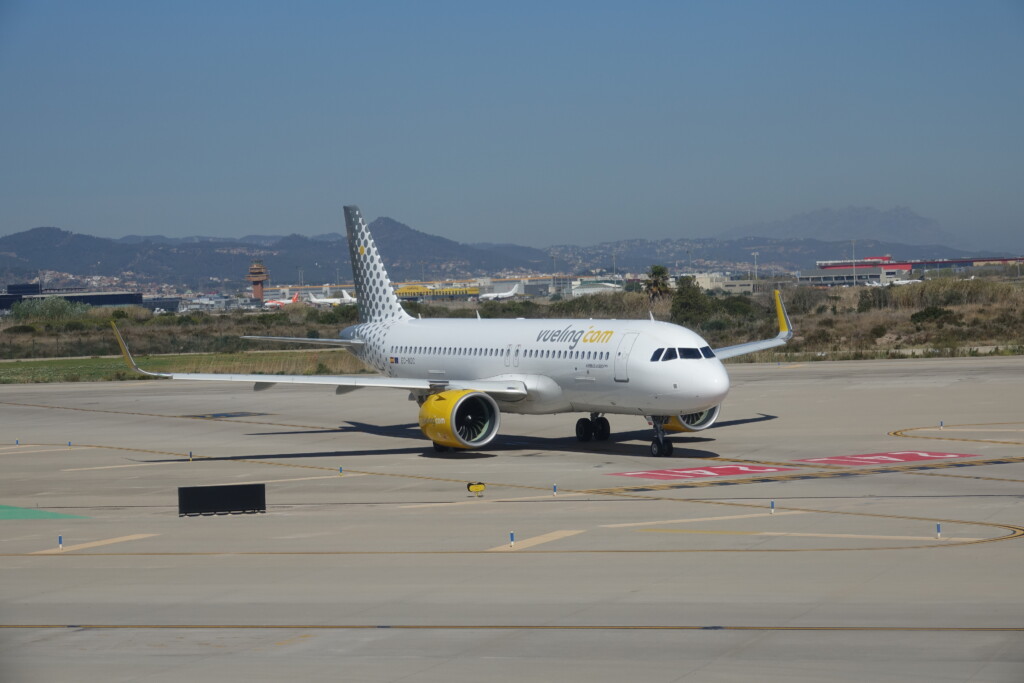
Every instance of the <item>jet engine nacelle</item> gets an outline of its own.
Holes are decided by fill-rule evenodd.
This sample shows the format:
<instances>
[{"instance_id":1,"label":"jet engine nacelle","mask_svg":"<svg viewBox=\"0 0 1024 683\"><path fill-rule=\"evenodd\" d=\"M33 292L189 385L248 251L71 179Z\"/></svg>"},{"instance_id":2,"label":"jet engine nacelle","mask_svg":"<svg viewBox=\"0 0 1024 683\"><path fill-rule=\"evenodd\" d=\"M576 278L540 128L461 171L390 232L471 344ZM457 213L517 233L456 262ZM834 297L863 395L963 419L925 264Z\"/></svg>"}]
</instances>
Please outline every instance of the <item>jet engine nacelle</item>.
<instances>
[{"instance_id":1,"label":"jet engine nacelle","mask_svg":"<svg viewBox=\"0 0 1024 683\"><path fill-rule=\"evenodd\" d=\"M720 409L720 405L699 412L675 416L671 417L664 426L665 431L680 432L695 432L704 430L711 426L716 420L719 414Z\"/></svg>"},{"instance_id":2,"label":"jet engine nacelle","mask_svg":"<svg viewBox=\"0 0 1024 683\"><path fill-rule=\"evenodd\" d=\"M429 395L423 402L419 414L419 425L422 432L435 444L451 448L468 449L483 447L492 441L497 434L500 422L500 411L495 401L487 393L471 390L451 390Z\"/></svg>"}]
</instances>

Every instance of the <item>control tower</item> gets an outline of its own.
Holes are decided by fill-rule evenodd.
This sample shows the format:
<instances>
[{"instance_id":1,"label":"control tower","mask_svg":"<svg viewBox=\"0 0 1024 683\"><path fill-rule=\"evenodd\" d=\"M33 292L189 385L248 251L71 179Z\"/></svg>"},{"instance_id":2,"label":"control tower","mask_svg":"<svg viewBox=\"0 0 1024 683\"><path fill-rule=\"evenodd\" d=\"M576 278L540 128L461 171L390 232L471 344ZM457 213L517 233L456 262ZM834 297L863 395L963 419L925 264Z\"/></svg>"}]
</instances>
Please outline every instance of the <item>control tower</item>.
<instances>
[{"instance_id":1,"label":"control tower","mask_svg":"<svg viewBox=\"0 0 1024 683\"><path fill-rule=\"evenodd\" d=\"M245 280L252 282L252 298L262 302L264 298L264 285L269 279L269 273L261 260L255 260L251 265Z\"/></svg>"}]
</instances>

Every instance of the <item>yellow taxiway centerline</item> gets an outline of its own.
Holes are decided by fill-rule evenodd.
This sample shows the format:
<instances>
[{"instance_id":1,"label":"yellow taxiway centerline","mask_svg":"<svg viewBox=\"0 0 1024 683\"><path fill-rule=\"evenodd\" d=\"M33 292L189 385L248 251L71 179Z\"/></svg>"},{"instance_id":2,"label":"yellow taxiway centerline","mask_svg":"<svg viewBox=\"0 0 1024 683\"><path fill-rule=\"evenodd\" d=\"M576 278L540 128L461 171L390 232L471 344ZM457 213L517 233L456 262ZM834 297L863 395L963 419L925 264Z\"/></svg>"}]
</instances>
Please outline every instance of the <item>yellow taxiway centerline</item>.
<instances>
[{"instance_id":1,"label":"yellow taxiway centerline","mask_svg":"<svg viewBox=\"0 0 1024 683\"><path fill-rule=\"evenodd\" d=\"M328 479L347 478L361 476L368 476L364 474L355 473L351 474L346 474L343 476L338 474L313 476L309 477L290 478L271 480L237 481L220 484L225 486L247 484L262 484L292 482L313 480Z\"/></svg>"},{"instance_id":2,"label":"yellow taxiway centerline","mask_svg":"<svg viewBox=\"0 0 1024 683\"><path fill-rule=\"evenodd\" d=\"M561 530L552 532L520 541L514 546L504 545L489 549L488 552L504 552L527 548L579 534L584 533L584 530Z\"/></svg>"},{"instance_id":3,"label":"yellow taxiway centerline","mask_svg":"<svg viewBox=\"0 0 1024 683\"><path fill-rule=\"evenodd\" d=\"M427 624L360 623L344 624L306 624L284 623L260 624L253 623L235 624L193 624L173 623L151 624L99 624L95 623L57 624L36 623L32 624L0 624L0 629L18 630L81 629L127 630L194 630L198 631L219 630L257 631L262 630L302 630L315 631L338 630L378 630L382 629L409 630L493 631L500 630L523 631L719 631L788 632L829 632L876 633L911 632L934 633L1024 633L1024 626L907 626L857 625L849 626L807 625L728 625L614 624L524 624L520 623L454 624L433 623ZM284 644L297 638L292 638L276 644Z\"/></svg>"},{"instance_id":4,"label":"yellow taxiway centerline","mask_svg":"<svg viewBox=\"0 0 1024 683\"><path fill-rule=\"evenodd\" d=\"M661 533L708 534L761 536L794 537L866 539L881 540L913 540L924 541L929 540L966 542L984 540L976 538L948 537L938 538L934 536L903 536L817 533L782 532L723 531L719 530L656 529L640 529L636 531Z\"/></svg>"},{"instance_id":5,"label":"yellow taxiway centerline","mask_svg":"<svg viewBox=\"0 0 1024 683\"><path fill-rule=\"evenodd\" d=\"M157 536L159 534L137 534L96 541L64 547L63 550L59 549L52 549L28 553L31 555L40 555L59 554L72 551L104 546L112 544L136 540Z\"/></svg>"},{"instance_id":6,"label":"yellow taxiway centerline","mask_svg":"<svg viewBox=\"0 0 1024 683\"><path fill-rule=\"evenodd\" d=\"M56 452L66 453L70 450L83 450L93 448L90 446L73 446L70 448L66 446L62 446L62 447L39 450L22 450L24 447L3 452L0 455L17 454L28 454L51 453L58 453Z\"/></svg>"},{"instance_id":7,"label":"yellow taxiway centerline","mask_svg":"<svg viewBox=\"0 0 1024 683\"><path fill-rule=\"evenodd\" d=\"M59 470L63 472L72 472L126 468L178 464L188 461L162 461L160 462L150 462L129 464L105 466L97 466L81 468L70 468Z\"/></svg>"},{"instance_id":8,"label":"yellow taxiway centerline","mask_svg":"<svg viewBox=\"0 0 1024 683\"><path fill-rule=\"evenodd\" d=\"M484 499L483 497L475 498L470 500L449 502L428 503L398 506L403 509L426 508L444 506L467 505L483 503L517 502L531 500L543 500L557 497L548 493L548 495L540 495L523 497L501 498ZM586 492L573 492L569 493L558 493L557 498L565 498L586 495Z\"/></svg>"},{"instance_id":9,"label":"yellow taxiway centerline","mask_svg":"<svg viewBox=\"0 0 1024 683\"><path fill-rule=\"evenodd\" d=\"M809 514L809 511L795 510L779 511L773 514L769 512L738 515L693 518L683 519L654 521L600 525L603 528L621 528L645 526L660 524L673 524L740 519L800 514Z\"/></svg>"}]
</instances>

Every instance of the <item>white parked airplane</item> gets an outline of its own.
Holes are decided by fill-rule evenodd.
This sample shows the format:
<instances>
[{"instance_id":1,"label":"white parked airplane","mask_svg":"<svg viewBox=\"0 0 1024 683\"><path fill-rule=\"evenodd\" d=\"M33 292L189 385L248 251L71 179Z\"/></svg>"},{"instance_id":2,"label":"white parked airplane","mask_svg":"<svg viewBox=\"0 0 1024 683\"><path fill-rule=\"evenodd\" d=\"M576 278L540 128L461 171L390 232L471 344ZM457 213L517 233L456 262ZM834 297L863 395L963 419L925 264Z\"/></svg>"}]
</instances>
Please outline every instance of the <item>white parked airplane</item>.
<instances>
[{"instance_id":1,"label":"white parked airplane","mask_svg":"<svg viewBox=\"0 0 1024 683\"><path fill-rule=\"evenodd\" d=\"M330 385L340 394L366 387L382 387L409 391L419 404L419 427L437 450L483 448L497 436L501 412L525 414L586 413L575 425L579 441L608 440L611 430L606 414L645 416L656 432L649 451L655 456L670 455L673 443L665 438L665 431L697 432L712 426L730 387L722 359L784 345L792 336L790 321L776 290L775 301L780 332L773 338L713 350L698 334L684 327L654 320L504 319L414 319L406 313L397 298L372 237L356 206L344 207L360 322L341 331L338 339L245 337L251 339L327 344L346 348L380 372L380 376L230 375L195 373L151 373L138 368L118 332L117 337L129 367L144 374L175 379L251 382L258 391L280 383Z\"/></svg>"},{"instance_id":2,"label":"white parked airplane","mask_svg":"<svg viewBox=\"0 0 1024 683\"><path fill-rule=\"evenodd\" d=\"M511 298L522 293L522 283L518 282L511 290L504 292L499 292L483 294L478 297L479 301L500 300Z\"/></svg>"},{"instance_id":3,"label":"white parked airplane","mask_svg":"<svg viewBox=\"0 0 1024 683\"><path fill-rule=\"evenodd\" d=\"M299 294L297 291L290 300L285 300L271 299L264 302L263 307L266 308L280 308L287 305L299 302Z\"/></svg>"},{"instance_id":4,"label":"white parked airplane","mask_svg":"<svg viewBox=\"0 0 1024 683\"><path fill-rule=\"evenodd\" d=\"M316 304L337 306L340 305L353 305L357 303L357 297L353 297L346 292L343 288L341 291L341 297L315 297L312 293L308 294L309 302Z\"/></svg>"}]
</instances>

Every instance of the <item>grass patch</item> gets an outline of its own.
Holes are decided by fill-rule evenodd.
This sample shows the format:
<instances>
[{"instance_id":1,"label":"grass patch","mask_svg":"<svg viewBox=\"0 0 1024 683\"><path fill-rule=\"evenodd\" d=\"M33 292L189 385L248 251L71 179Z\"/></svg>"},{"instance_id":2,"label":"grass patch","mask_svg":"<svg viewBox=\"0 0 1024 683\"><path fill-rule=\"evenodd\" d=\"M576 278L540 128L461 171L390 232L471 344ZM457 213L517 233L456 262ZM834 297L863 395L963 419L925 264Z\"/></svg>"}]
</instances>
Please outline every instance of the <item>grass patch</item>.
<instances>
[{"instance_id":1,"label":"grass patch","mask_svg":"<svg viewBox=\"0 0 1024 683\"><path fill-rule=\"evenodd\" d=\"M136 361L143 369L155 372L189 372L278 375L283 374L355 374L368 372L367 368L347 351L333 350L256 352L252 353L197 354L160 355L137 357ZM110 357L22 360L0 363L0 384L25 383L115 381L141 379L150 379L129 369L121 356Z\"/></svg>"}]
</instances>

